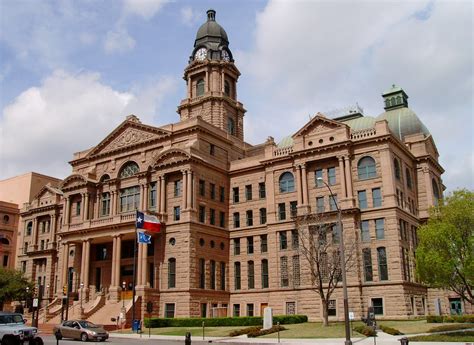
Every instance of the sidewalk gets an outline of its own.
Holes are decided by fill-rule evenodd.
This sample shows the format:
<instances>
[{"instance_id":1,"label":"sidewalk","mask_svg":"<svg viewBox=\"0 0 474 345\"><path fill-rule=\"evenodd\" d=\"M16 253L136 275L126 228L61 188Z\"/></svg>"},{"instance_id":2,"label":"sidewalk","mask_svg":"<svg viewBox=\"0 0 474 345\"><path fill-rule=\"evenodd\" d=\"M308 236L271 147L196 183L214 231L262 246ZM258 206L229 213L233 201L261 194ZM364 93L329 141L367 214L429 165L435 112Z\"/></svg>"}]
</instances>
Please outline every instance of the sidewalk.
<instances>
[{"instance_id":1,"label":"sidewalk","mask_svg":"<svg viewBox=\"0 0 474 345\"><path fill-rule=\"evenodd\" d=\"M253 345L277 344L279 340L272 338L267 338L225 337L205 337L205 341L200 337L192 337L192 345L198 345L211 343L216 344ZM374 337L360 338L353 338L351 339L354 345L400 345L399 339L405 336L395 336L379 331L378 332L374 342ZM324 339L280 339L280 344L291 345L308 345L312 344L327 345L344 345L345 339L343 338L328 338ZM142 333L141 339L145 340L152 339L182 341L184 342L184 336L167 336L153 335L149 338L147 333ZM464 342L413 342L410 344L421 345L452 345L467 344ZM132 334L110 333L110 337L115 338L140 339L140 334Z\"/></svg>"}]
</instances>

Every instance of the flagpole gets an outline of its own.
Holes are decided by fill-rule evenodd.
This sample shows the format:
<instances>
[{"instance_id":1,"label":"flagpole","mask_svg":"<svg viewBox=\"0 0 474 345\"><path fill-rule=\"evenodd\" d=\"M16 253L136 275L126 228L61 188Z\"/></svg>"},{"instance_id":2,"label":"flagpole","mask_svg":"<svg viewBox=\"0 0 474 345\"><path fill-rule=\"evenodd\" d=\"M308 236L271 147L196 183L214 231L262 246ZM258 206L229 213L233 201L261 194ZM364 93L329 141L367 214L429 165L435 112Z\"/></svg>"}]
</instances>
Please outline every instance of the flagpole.
<instances>
[{"instance_id":1,"label":"flagpole","mask_svg":"<svg viewBox=\"0 0 474 345\"><path fill-rule=\"evenodd\" d=\"M137 236L138 234L137 229L137 225L136 220L135 221L135 237L134 246L133 267L133 278L132 299L132 332L135 319L135 302L136 288L135 290L136 282L136 257L138 244L138 240ZM138 210L136 210L136 215L135 219L137 218L137 214Z\"/></svg>"}]
</instances>

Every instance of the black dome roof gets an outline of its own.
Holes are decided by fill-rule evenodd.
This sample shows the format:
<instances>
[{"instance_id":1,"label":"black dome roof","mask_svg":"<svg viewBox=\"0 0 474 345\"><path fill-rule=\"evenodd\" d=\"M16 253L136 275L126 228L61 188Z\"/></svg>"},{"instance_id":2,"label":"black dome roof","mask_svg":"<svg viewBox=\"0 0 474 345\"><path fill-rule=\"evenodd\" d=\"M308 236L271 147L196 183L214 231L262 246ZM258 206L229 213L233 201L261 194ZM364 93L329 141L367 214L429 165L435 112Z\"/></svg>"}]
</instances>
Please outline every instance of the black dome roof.
<instances>
[{"instance_id":1,"label":"black dome roof","mask_svg":"<svg viewBox=\"0 0 474 345\"><path fill-rule=\"evenodd\" d=\"M195 43L195 47L198 45L204 45L208 42L218 43L219 44L228 45L228 38L227 34L223 28L215 21L215 16L216 12L212 9L209 9L207 12L208 17L207 22L202 25L199 29L197 33Z\"/></svg>"}]
</instances>

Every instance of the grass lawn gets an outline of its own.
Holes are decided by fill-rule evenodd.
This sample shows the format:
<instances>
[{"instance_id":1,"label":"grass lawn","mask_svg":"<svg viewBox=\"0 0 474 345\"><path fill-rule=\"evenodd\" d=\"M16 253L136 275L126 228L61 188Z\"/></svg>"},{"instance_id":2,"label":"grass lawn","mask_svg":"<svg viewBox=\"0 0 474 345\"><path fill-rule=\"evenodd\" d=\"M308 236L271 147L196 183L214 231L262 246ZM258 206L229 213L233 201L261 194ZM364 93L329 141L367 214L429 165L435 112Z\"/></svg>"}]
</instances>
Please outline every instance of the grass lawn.
<instances>
[{"instance_id":1,"label":"grass lawn","mask_svg":"<svg viewBox=\"0 0 474 345\"><path fill-rule=\"evenodd\" d=\"M184 336L187 332L191 332L192 337L202 337L202 327L166 327L162 328L151 328L151 334L158 335L163 335ZM230 332L234 330L245 328L245 326L226 326L222 327L205 327L205 336L220 337L228 337ZM144 327L143 334L145 337L148 333L148 329Z\"/></svg>"},{"instance_id":2,"label":"grass lawn","mask_svg":"<svg viewBox=\"0 0 474 345\"><path fill-rule=\"evenodd\" d=\"M455 324L451 323L427 323L426 320L418 320L396 321L384 321L380 320L377 325L382 325L394 328L400 331L405 334L412 334L427 333L432 328L440 326L451 325L451 326Z\"/></svg>"},{"instance_id":3,"label":"grass lawn","mask_svg":"<svg viewBox=\"0 0 474 345\"><path fill-rule=\"evenodd\" d=\"M309 322L307 323L297 324L283 325L287 330L280 332L280 337L283 338L345 338L345 332L344 323L330 323L328 327L323 327L321 323ZM266 335L258 338L278 338L277 332L272 334ZM353 330L352 337L366 337L354 331ZM358 322L353 323L353 327L362 323Z\"/></svg>"},{"instance_id":4,"label":"grass lawn","mask_svg":"<svg viewBox=\"0 0 474 345\"><path fill-rule=\"evenodd\" d=\"M458 332L443 334L437 334L422 336L409 337L409 341L422 341L426 342L430 341L437 342L474 342L474 331L466 331L464 332Z\"/></svg>"}]
</instances>

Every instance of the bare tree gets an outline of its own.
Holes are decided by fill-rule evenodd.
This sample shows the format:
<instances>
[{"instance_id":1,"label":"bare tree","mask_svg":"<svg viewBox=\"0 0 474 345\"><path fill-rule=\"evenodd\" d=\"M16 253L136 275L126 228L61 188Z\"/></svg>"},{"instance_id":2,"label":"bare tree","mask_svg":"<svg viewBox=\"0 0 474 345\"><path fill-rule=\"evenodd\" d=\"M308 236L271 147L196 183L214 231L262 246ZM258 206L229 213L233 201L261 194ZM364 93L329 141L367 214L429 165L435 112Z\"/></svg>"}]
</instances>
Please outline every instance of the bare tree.
<instances>
[{"instance_id":1,"label":"bare tree","mask_svg":"<svg viewBox=\"0 0 474 345\"><path fill-rule=\"evenodd\" d=\"M323 325L328 326L328 317L331 297L337 287L342 286L342 282L340 252L340 235L335 216L316 213L297 217L296 220L299 242L299 252L303 260L307 261L313 290L318 293L323 307ZM346 240L344 250L345 256L346 272L351 270L353 266L354 242L348 245Z\"/></svg>"}]
</instances>

